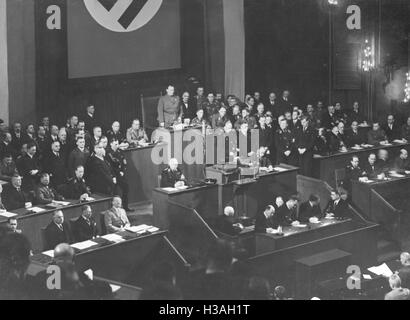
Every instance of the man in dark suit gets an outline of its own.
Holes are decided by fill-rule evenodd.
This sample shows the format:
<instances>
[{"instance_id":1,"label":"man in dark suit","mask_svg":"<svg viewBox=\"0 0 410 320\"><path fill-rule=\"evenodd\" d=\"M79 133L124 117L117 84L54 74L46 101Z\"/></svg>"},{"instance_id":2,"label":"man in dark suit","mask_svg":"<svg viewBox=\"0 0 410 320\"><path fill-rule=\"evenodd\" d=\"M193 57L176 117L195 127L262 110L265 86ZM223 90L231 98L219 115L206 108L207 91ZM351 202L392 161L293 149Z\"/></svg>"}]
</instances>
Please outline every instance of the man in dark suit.
<instances>
[{"instance_id":1,"label":"man in dark suit","mask_svg":"<svg viewBox=\"0 0 410 320\"><path fill-rule=\"evenodd\" d=\"M183 115L183 119L189 119L192 121L196 116L197 106L193 105L190 100L190 96L189 92L184 92L180 103L180 110L182 110Z\"/></svg>"},{"instance_id":2,"label":"man in dark suit","mask_svg":"<svg viewBox=\"0 0 410 320\"><path fill-rule=\"evenodd\" d=\"M406 171L410 171L410 161L408 157L408 151L404 149L402 149L401 151L400 149L400 154L395 160L393 165L393 169L402 174L406 172Z\"/></svg>"},{"instance_id":3,"label":"man in dark suit","mask_svg":"<svg viewBox=\"0 0 410 320\"><path fill-rule=\"evenodd\" d=\"M93 129L98 126L100 125L95 116L95 109L94 105L88 105L86 109L86 113L83 119L85 122L85 128L89 133L93 132Z\"/></svg>"},{"instance_id":4,"label":"man in dark suit","mask_svg":"<svg viewBox=\"0 0 410 320\"><path fill-rule=\"evenodd\" d=\"M38 159L36 155L37 148L34 142L27 145L27 152L21 159L19 163L19 169L18 167L19 172L23 177L23 182L22 186L24 190L30 191L34 190L41 168Z\"/></svg>"},{"instance_id":5,"label":"man in dark suit","mask_svg":"<svg viewBox=\"0 0 410 320\"><path fill-rule=\"evenodd\" d=\"M67 180L67 171L65 166L65 162L64 158L60 154L60 143L61 142L57 141L52 143L51 147L51 151L46 154L43 161L43 165L45 172L50 173L51 182L52 186L57 189L62 185L66 184Z\"/></svg>"},{"instance_id":6,"label":"man in dark suit","mask_svg":"<svg viewBox=\"0 0 410 320\"><path fill-rule=\"evenodd\" d=\"M386 135L389 142L393 142L395 140L400 140L401 138L401 131L399 126L395 124L395 119L393 115L389 115L387 119L387 123L384 129Z\"/></svg>"},{"instance_id":7,"label":"man in dark suit","mask_svg":"<svg viewBox=\"0 0 410 320\"><path fill-rule=\"evenodd\" d=\"M290 101L290 91L288 90L284 90L281 98L279 102L279 110L281 116L287 112L291 112L292 110L292 104Z\"/></svg>"},{"instance_id":8,"label":"man in dark suit","mask_svg":"<svg viewBox=\"0 0 410 320\"><path fill-rule=\"evenodd\" d=\"M376 162L376 167L380 175L380 173L382 173L386 174L390 169L391 165L390 166L389 155L388 150L382 149L378 151L378 158Z\"/></svg>"},{"instance_id":9,"label":"man in dark suit","mask_svg":"<svg viewBox=\"0 0 410 320\"><path fill-rule=\"evenodd\" d=\"M267 233L269 229L277 229L280 225L279 221L276 216L275 218L275 213L276 211L274 207L270 205L265 208L264 212L258 215L257 215L255 223L255 231L258 233Z\"/></svg>"},{"instance_id":10,"label":"man in dark suit","mask_svg":"<svg viewBox=\"0 0 410 320\"><path fill-rule=\"evenodd\" d=\"M23 134L21 131L21 124L19 123L14 123L12 132L11 133L12 137L12 141L11 144L14 150L19 151L20 151L23 144Z\"/></svg>"},{"instance_id":11,"label":"man in dark suit","mask_svg":"<svg viewBox=\"0 0 410 320\"><path fill-rule=\"evenodd\" d=\"M106 152L102 145L99 143L94 146L94 155L91 157L88 165L86 181L89 186L90 186L93 193L97 192L109 195L114 195L115 191L116 191L117 181L115 174L109 162L105 160Z\"/></svg>"},{"instance_id":12,"label":"man in dark suit","mask_svg":"<svg viewBox=\"0 0 410 320\"><path fill-rule=\"evenodd\" d=\"M297 215L297 210L298 198L295 196L291 196L283 205L279 207L278 212L278 218L281 224L281 226L284 226L292 224L292 222L297 220L296 213Z\"/></svg>"},{"instance_id":13,"label":"man in dark suit","mask_svg":"<svg viewBox=\"0 0 410 320\"><path fill-rule=\"evenodd\" d=\"M45 246L45 250L51 250L55 248L58 244L65 243L70 244L73 242L73 238L69 223L65 222L63 212L60 210L56 210L53 214L52 220L49 225L45 228L44 233L45 238L46 242Z\"/></svg>"},{"instance_id":14,"label":"man in dark suit","mask_svg":"<svg viewBox=\"0 0 410 320\"><path fill-rule=\"evenodd\" d=\"M320 198L316 195L312 195L309 197L309 201L302 203L299 209L299 213L298 220L301 222L309 222L309 219L315 217L321 220L322 214L320 206Z\"/></svg>"},{"instance_id":15,"label":"man in dark suit","mask_svg":"<svg viewBox=\"0 0 410 320\"><path fill-rule=\"evenodd\" d=\"M299 165L301 169L301 174L307 176L311 176L315 141L315 131L310 125L310 123L307 117L302 117L301 122L301 128L297 130L295 135L296 137L296 147L298 151Z\"/></svg>"},{"instance_id":16,"label":"man in dark suit","mask_svg":"<svg viewBox=\"0 0 410 320\"><path fill-rule=\"evenodd\" d=\"M32 199L29 195L22 191L21 187L22 183L22 178L17 174L11 178L11 184L6 185L3 192L2 197L4 207L9 211L16 210L22 208L24 208L26 203L31 202Z\"/></svg>"},{"instance_id":17,"label":"man in dark suit","mask_svg":"<svg viewBox=\"0 0 410 320\"><path fill-rule=\"evenodd\" d=\"M363 169L359 166L359 157L355 155L351 158L350 164L345 168L345 178L343 182L343 187L346 188L351 194L352 188L352 181L357 181L361 178L365 176L366 174Z\"/></svg>"},{"instance_id":18,"label":"man in dark suit","mask_svg":"<svg viewBox=\"0 0 410 320\"><path fill-rule=\"evenodd\" d=\"M226 109L225 107L221 107L218 112L212 115L210 120L212 125L212 128L215 130L219 128L223 128L228 120L228 119L226 116Z\"/></svg>"},{"instance_id":19,"label":"man in dark suit","mask_svg":"<svg viewBox=\"0 0 410 320\"><path fill-rule=\"evenodd\" d=\"M338 125L337 120L335 114L335 107L333 106L329 106L328 108L328 112L324 113L321 120L321 124L324 128L329 129L331 129Z\"/></svg>"},{"instance_id":20,"label":"man in dark suit","mask_svg":"<svg viewBox=\"0 0 410 320\"><path fill-rule=\"evenodd\" d=\"M364 166L363 168L364 172L364 176L365 176L369 179L375 179L379 173L377 168L376 165L377 158L375 154L373 153L369 155L368 160Z\"/></svg>"},{"instance_id":21,"label":"man in dark suit","mask_svg":"<svg viewBox=\"0 0 410 320\"><path fill-rule=\"evenodd\" d=\"M75 199L86 200L91 194L90 188L86 185L84 178L84 167L82 166L78 166L75 171L75 177L70 179L67 185L64 189L64 194L66 198L71 199Z\"/></svg>"},{"instance_id":22,"label":"man in dark suit","mask_svg":"<svg viewBox=\"0 0 410 320\"><path fill-rule=\"evenodd\" d=\"M77 167L80 166L86 167L87 162L90 157L90 151L85 147L86 143L86 142L84 137L78 137L76 141L76 145L77 147L72 151L71 152L68 158L68 173L70 177L74 177L74 172Z\"/></svg>"},{"instance_id":23,"label":"man in dark suit","mask_svg":"<svg viewBox=\"0 0 410 320\"><path fill-rule=\"evenodd\" d=\"M182 172L178 167L178 160L176 159L170 159L168 168L164 169L161 175L161 188L165 188L169 187L174 188L176 184L180 184L183 185L185 180L185 178Z\"/></svg>"},{"instance_id":24,"label":"man in dark suit","mask_svg":"<svg viewBox=\"0 0 410 320\"><path fill-rule=\"evenodd\" d=\"M353 121L351 125L351 130L348 131L346 135L346 143L349 148L356 146L360 146L366 143L367 138L360 132L357 121Z\"/></svg>"},{"instance_id":25,"label":"man in dark suit","mask_svg":"<svg viewBox=\"0 0 410 320\"><path fill-rule=\"evenodd\" d=\"M326 214L330 214L334 216L336 218L345 218L350 216L347 201L343 200L341 197L341 193L345 191L340 190L334 191L334 189L331 193L331 199L328 204L325 210Z\"/></svg>"},{"instance_id":26,"label":"man in dark suit","mask_svg":"<svg viewBox=\"0 0 410 320\"><path fill-rule=\"evenodd\" d=\"M293 165L297 165L298 160L297 155L295 151L295 145L296 139L294 135L288 128L288 124L286 119L282 119L279 123L280 128L276 131L275 138L275 143L277 156L276 157L278 164L283 163Z\"/></svg>"},{"instance_id":27,"label":"man in dark suit","mask_svg":"<svg viewBox=\"0 0 410 320\"><path fill-rule=\"evenodd\" d=\"M243 227L242 225L236 222L234 217L235 213L233 208L231 207L227 207L224 209L224 213L223 215L218 217L216 223L216 229L221 232L228 235L232 236L236 236L237 235L242 231Z\"/></svg>"},{"instance_id":28,"label":"man in dark suit","mask_svg":"<svg viewBox=\"0 0 410 320\"><path fill-rule=\"evenodd\" d=\"M124 210L128 211L132 211L128 205L128 198L129 186L127 180L125 179L125 175L127 164L127 162L124 155L118 146L120 145L118 140L112 140L110 143L110 150L107 155L107 159L111 166L115 175L117 182L117 187L121 189L122 193L122 199Z\"/></svg>"},{"instance_id":29,"label":"man in dark suit","mask_svg":"<svg viewBox=\"0 0 410 320\"><path fill-rule=\"evenodd\" d=\"M76 242L81 242L89 240L94 238L98 236L98 232L97 225L92 215L93 215L91 208L88 204L82 207L82 214L73 224L73 230L74 238Z\"/></svg>"},{"instance_id":30,"label":"man in dark suit","mask_svg":"<svg viewBox=\"0 0 410 320\"><path fill-rule=\"evenodd\" d=\"M17 151L13 148L12 141L12 137L10 133L6 132L6 133L1 134L0 139L0 158L2 158L5 156L3 155L9 154L13 155L15 157L17 153Z\"/></svg>"},{"instance_id":31,"label":"man in dark suit","mask_svg":"<svg viewBox=\"0 0 410 320\"><path fill-rule=\"evenodd\" d=\"M60 201L64 200L64 198L56 192L53 188L49 186L50 182L50 178L48 174L43 172L40 176L40 182L37 187L35 191L36 197L36 203L44 205L52 203L54 201Z\"/></svg>"},{"instance_id":32,"label":"man in dark suit","mask_svg":"<svg viewBox=\"0 0 410 320\"><path fill-rule=\"evenodd\" d=\"M281 114L281 110L279 110L279 104L276 100L276 94L272 92L272 93L269 94L269 100L266 105L266 111L270 111L272 114L273 118L277 120L280 115L282 115L284 114Z\"/></svg>"},{"instance_id":33,"label":"man in dark suit","mask_svg":"<svg viewBox=\"0 0 410 320\"><path fill-rule=\"evenodd\" d=\"M366 118L360 113L359 108L359 104L358 102L354 102L353 106L353 110L350 113L348 119L351 124L354 121L360 124L366 122Z\"/></svg>"}]
</instances>

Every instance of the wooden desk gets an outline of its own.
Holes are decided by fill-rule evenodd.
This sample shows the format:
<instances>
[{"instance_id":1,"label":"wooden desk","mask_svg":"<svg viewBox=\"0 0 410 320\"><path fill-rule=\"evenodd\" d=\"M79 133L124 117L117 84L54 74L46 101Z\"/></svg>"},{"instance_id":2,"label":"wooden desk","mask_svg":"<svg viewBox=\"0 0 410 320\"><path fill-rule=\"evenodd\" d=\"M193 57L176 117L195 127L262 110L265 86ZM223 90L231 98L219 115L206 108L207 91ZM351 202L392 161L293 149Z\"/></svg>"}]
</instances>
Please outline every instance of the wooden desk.
<instances>
[{"instance_id":1,"label":"wooden desk","mask_svg":"<svg viewBox=\"0 0 410 320\"><path fill-rule=\"evenodd\" d=\"M216 216L218 213L218 194L218 185L205 185L203 186L196 187L175 191L167 191L162 188L156 188L153 192L153 211L154 225L162 229L169 229L168 211L169 207L169 202L173 202L196 210L202 216L206 218Z\"/></svg>"},{"instance_id":2,"label":"wooden desk","mask_svg":"<svg viewBox=\"0 0 410 320\"><path fill-rule=\"evenodd\" d=\"M151 281L149 276L154 265L164 261L175 263L177 274L182 275L186 272L189 266L172 246L166 237L167 231L160 231L150 234L138 236L136 234L125 231L117 234L126 240L122 242L114 243L102 238L91 240L98 244L93 247L80 251L76 249L75 263L78 271L83 272L89 269L93 270L94 275L114 281L140 287L144 287ZM42 253L40 253L31 257L31 263L35 266L30 269L39 272L39 268L44 270L54 259Z\"/></svg>"},{"instance_id":3,"label":"wooden desk","mask_svg":"<svg viewBox=\"0 0 410 320\"><path fill-rule=\"evenodd\" d=\"M356 181L352 181L352 200L354 205L362 211L370 220L375 222L380 223L386 222L386 217L381 216L379 212L378 201L375 199L377 196L374 192L384 198L385 194L380 191L388 189L393 193L402 190L409 190L410 186L410 176L407 175L405 178L390 178L386 180L381 181L375 180L371 183L367 183ZM392 206L393 209L399 210L402 208L395 208ZM389 204L389 202L386 198L386 204Z\"/></svg>"},{"instance_id":4,"label":"wooden desk","mask_svg":"<svg viewBox=\"0 0 410 320\"><path fill-rule=\"evenodd\" d=\"M17 214L16 218L18 218L18 227L29 240L31 244L34 253L41 251L44 247L41 233L41 229L46 227L50 222L52 218L52 214L56 209L45 209L45 211L38 213L33 213L26 209L19 209L10 212ZM79 217L81 214L81 207L84 205L90 205L92 209L94 218L99 229L101 225L100 213L107 210L111 207L111 197L100 195L91 195L96 200L82 203L78 200L65 200L71 204L57 209L63 210L65 221L69 221L71 219ZM7 218L0 216L0 225L5 225L7 222ZM37 206L35 207L46 208L45 206Z\"/></svg>"},{"instance_id":5,"label":"wooden desk","mask_svg":"<svg viewBox=\"0 0 410 320\"><path fill-rule=\"evenodd\" d=\"M377 245L379 225L371 223L361 223L352 221L350 229L342 233L335 233L331 236L308 242L302 242L297 245L283 249L276 250L253 257L249 260L250 267L254 269L255 274L265 277L274 283L279 283L287 287L291 292L295 285L295 270L296 268L295 261L302 258L322 252L330 250L337 249L349 252L352 256L351 263L357 265L362 265L371 266L377 264Z\"/></svg>"},{"instance_id":6,"label":"wooden desk","mask_svg":"<svg viewBox=\"0 0 410 320\"><path fill-rule=\"evenodd\" d=\"M159 165L154 164L151 158L152 152L155 146L154 144L146 147L131 148L125 151L124 154L128 165L125 173L125 177L129 186L129 203L134 203L148 201L152 201L152 190L158 186L158 178L165 166L165 164Z\"/></svg>"},{"instance_id":7,"label":"wooden desk","mask_svg":"<svg viewBox=\"0 0 410 320\"><path fill-rule=\"evenodd\" d=\"M256 256L268 252L284 249L328 237L349 231L355 224L351 219L341 220L334 220L324 219L318 224L307 224L307 227L303 228L299 228L290 226L282 228L285 235L281 236L270 234L264 234L256 233Z\"/></svg>"},{"instance_id":8,"label":"wooden desk","mask_svg":"<svg viewBox=\"0 0 410 320\"><path fill-rule=\"evenodd\" d=\"M410 144L392 144L392 146L380 146L358 150L349 149L347 153L338 153L328 156L323 156L315 155L313 162L313 170L314 174L313 177L319 179L323 180L330 184L330 186L335 187L335 170L340 169L346 168L346 166L350 164L351 157L356 154L359 158L361 166L368 161L368 156L372 153L376 153L382 149L386 149L389 153L389 158L392 159L399 155L401 149L410 149Z\"/></svg>"},{"instance_id":9,"label":"wooden desk","mask_svg":"<svg viewBox=\"0 0 410 320\"><path fill-rule=\"evenodd\" d=\"M255 218L256 214L275 201L275 197L280 196L285 198L297 193L297 180L298 168L289 165L281 164L280 166L284 171L264 172L259 173L256 179L251 183L246 183L242 185L236 181L223 185L219 185L219 190L218 190L220 202L218 210L220 215L223 214L223 210L226 205L230 205L235 207L237 215L251 218Z\"/></svg>"}]
</instances>

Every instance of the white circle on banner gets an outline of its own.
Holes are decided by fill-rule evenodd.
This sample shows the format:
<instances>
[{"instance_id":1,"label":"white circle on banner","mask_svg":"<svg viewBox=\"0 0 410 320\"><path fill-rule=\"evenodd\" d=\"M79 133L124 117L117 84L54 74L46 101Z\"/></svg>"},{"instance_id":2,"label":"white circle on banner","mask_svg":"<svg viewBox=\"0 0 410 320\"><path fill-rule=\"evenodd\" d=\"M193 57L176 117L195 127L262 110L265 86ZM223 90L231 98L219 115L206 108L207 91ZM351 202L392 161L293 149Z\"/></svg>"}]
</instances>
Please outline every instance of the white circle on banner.
<instances>
[{"instance_id":1,"label":"white circle on banner","mask_svg":"<svg viewBox=\"0 0 410 320\"><path fill-rule=\"evenodd\" d=\"M84 3L88 11L95 21L103 27L114 32L132 32L146 25L158 12L164 0L84 0Z\"/></svg>"}]
</instances>

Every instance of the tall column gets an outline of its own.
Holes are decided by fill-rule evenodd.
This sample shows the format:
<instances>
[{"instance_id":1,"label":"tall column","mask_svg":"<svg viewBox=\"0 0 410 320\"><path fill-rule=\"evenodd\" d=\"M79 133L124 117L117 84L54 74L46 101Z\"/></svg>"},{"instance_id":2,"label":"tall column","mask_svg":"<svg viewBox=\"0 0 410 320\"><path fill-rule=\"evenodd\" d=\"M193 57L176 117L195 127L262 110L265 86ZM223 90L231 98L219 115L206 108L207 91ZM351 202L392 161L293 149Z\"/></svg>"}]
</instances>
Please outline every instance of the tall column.
<instances>
[{"instance_id":1,"label":"tall column","mask_svg":"<svg viewBox=\"0 0 410 320\"><path fill-rule=\"evenodd\" d=\"M7 42L7 21L6 0L0 0L0 118L4 120L7 124L9 120L9 95L8 72L8 65Z\"/></svg>"}]
</instances>

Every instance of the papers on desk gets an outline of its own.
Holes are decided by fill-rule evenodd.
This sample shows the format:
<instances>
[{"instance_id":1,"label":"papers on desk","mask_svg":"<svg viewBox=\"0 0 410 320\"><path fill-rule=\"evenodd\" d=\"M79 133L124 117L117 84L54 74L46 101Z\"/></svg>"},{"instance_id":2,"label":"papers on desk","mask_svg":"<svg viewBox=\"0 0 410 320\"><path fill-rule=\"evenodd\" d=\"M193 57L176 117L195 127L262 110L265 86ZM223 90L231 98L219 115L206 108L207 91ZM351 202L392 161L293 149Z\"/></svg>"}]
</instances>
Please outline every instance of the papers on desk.
<instances>
[{"instance_id":1,"label":"papers on desk","mask_svg":"<svg viewBox=\"0 0 410 320\"><path fill-rule=\"evenodd\" d=\"M364 180L360 182L364 183L369 184L371 183L374 183L374 181L372 180Z\"/></svg>"},{"instance_id":2,"label":"papers on desk","mask_svg":"<svg viewBox=\"0 0 410 320\"><path fill-rule=\"evenodd\" d=\"M351 149L356 150L362 150L363 148L359 146L353 146L355 147L351 147Z\"/></svg>"},{"instance_id":3,"label":"papers on desk","mask_svg":"<svg viewBox=\"0 0 410 320\"><path fill-rule=\"evenodd\" d=\"M178 190L185 190L189 187L187 186L181 186L174 189Z\"/></svg>"},{"instance_id":4,"label":"papers on desk","mask_svg":"<svg viewBox=\"0 0 410 320\"><path fill-rule=\"evenodd\" d=\"M0 212L0 216L2 216L8 218L13 217L18 215L13 213L7 212Z\"/></svg>"},{"instance_id":5,"label":"papers on desk","mask_svg":"<svg viewBox=\"0 0 410 320\"><path fill-rule=\"evenodd\" d=\"M70 202L64 201L53 201L54 204L61 206L66 206L70 204Z\"/></svg>"},{"instance_id":6,"label":"papers on desk","mask_svg":"<svg viewBox=\"0 0 410 320\"><path fill-rule=\"evenodd\" d=\"M98 245L97 243L90 240L86 241L78 243L71 245L72 247L77 249L80 250L84 250L94 246Z\"/></svg>"},{"instance_id":7,"label":"papers on desk","mask_svg":"<svg viewBox=\"0 0 410 320\"><path fill-rule=\"evenodd\" d=\"M383 264L379 266L368 268L369 271L379 276L381 276L380 275L388 278L393 275L393 273L389 267L388 267L386 263Z\"/></svg>"},{"instance_id":8,"label":"papers on desk","mask_svg":"<svg viewBox=\"0 0 410 320\"><path fill-rule=\"evenodd\" d=\"M113 293L117 292L120 288L121 290L121 287L116 285L110 284L110 285L112 292Z\"/></svg>"},{"instance_id":9,"label":"papers on desk","mask_svg":"<svg viewBox=\"0 0 410 320\"><path fill-rule=\"evenodd\" d=\"M38 213L46 211L45 209L37 207L33 207L29 209L31 211L35 213Z\"/></svg>"},{"instance_id":10,"label":"papers on desk","mask_svg":"<svg viewBox=\"0 0 410 320\"><path fill-rule=\"evenodd\" d=\"M116 234L107 234L109 235L105 235L100 238L102 238L111 242L118 243L125 241L125 239L120 236Z\"/></svg>"},{"instance_id":11,"label":"papers on desk","mask_svg":"<svg viewBox=\"0 0 410 320\"><path fill-rule=\"evenodd\" d=\"M52 258L54 258L54 250L49 250L44 252L41 254L48 256Z\"/></svg>"},{"instance_id":12,"label":"papers on desk","mask_svg":"<svg viewBox=\"0 0 410 320\"><path fill-rule=\"evenodd\" d=\"M87 197L86 200L86 201L90 202L91 201L95 201L95 198L91 197Z\"/></svg>"},{"instance_id":13,"label":"papers on desk","mask_svg":"<svg viewBox=\"0 0 410 320\"><path fill-rule=\"evenodd\" d=\"M365 148L373 148L374 146L375 145L366 144L361 145Z\"/></svg>"},{"instance_id":14,"label":"papers on desk","mask_svg":"<svg viewBox=\"0 0 410 320\"><path fill-rule=\"evenodd\" d=\"M93 270L91 269L89 269L85 271L84 270L84 274L88 276L91 281L93 280Z\"/></svg>"},{"instance_id":15,"label":"papers on desk","mask_svg":"<svg viewBox=\"0 0 410 320\"><path fill-rule=\"evenodd\" d=\"M407 142L403 140L394 140L393 142L397 144L404 144Z\"/></svg>"},{"instance_id":16,"label":"papers on desk","mask_svg":"<svg viewBox=\"0 0 410 320\"><path fill-rule=\"evenodd\" d=\"M276 166L278 167L274 167L274 170L280 172L284 172L289 170L287 169L282 167Z\"/></svg>"},{"instance_id":17,"label":"papers on desk","mask_svg":"<svg viewBox=\"0 0 410 320\"><path fill-rule=\"evenodd\" d=\"M403 175L396 173L390 173L390 177L401 178L405 178L405 175Z\"/></svg>"},{"instance_id":18,"label":"papers on desk","mask_svg":"<svg viewBox=\"0 0 410 320\"><path fill-rule=\"evenodd\" d=\"M163 188L161 189L167 192L174 192L178 191L178 189L170 187L166 187L168 188Z\"/></svg>"},{"instance_id":19,"label":"papers on desk","mask_svg":"<svg viewBox=\"0 0 410 320\"><path fill-rule=\"evenodd\" d=\"M159 228L154 227L143 224L143 225L129 227L124 229L129 232L138 234L142 234L146 232L150 232L151 233L159 231Z\"/></svg>"},{"instance_id":20,"label":"papers on desk","mask_svg":"<svg viewBox=\"0 0 410 320\"><path fill-rule=\"evenodd\" d=\"M371 276L367 274L363 274L363 278L366 280L370 280L373 278Z\"/></svg>"},{"instance_id":21,"label":"papers on desk","mask_svg":"<svg viewBox=\"0 0 410 320\"><path fill-rule=\"evenodd\" d=\"M300 225L295 225L292 227L301 228L305 228L308 226L305 224L298 224Z\"/></svg>"}]
</instances>

